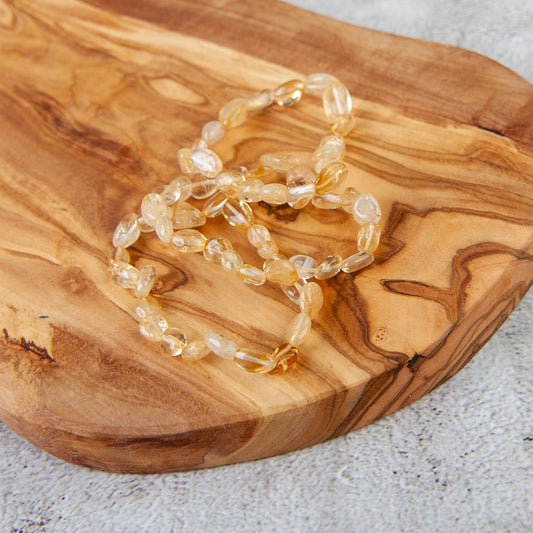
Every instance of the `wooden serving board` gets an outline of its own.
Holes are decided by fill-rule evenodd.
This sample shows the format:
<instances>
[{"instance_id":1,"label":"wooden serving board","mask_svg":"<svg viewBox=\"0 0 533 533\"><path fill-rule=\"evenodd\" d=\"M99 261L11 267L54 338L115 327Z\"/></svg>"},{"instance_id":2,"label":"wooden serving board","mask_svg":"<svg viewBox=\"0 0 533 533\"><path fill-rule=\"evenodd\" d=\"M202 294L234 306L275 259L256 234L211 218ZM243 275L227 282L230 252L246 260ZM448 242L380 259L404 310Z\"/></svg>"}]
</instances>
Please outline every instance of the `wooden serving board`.
<instances>
[{"instance_id":1,"label":"wooden serving board","mask_svg":"<svg viewBox=\"0 0 533 533\"><path fill-rule=\"evenodd\" d=\"M392 36L346 25L272 0L243 2L164 0L133 2L123 0L0 0L0 333L0 418L19 435L57 457L93 468L124 472L154 472L193 469L275 455L349 432L414 401L460 371L509 315L533 281L533 86L500 65L465 50ZM341 79L353 93L358 125L346 142L351 185L376 195L384 211L383 236L375 264L358 275L342 275L323 283L326 300L297 366L282 376L251 375L211 355L197 364L166 356L137 333L133 296L110 282L106 268L113 228L128 211L137 210L142 195L177 176L177 148L190 145L226 100L317 71L331 72ZM201 330L216 329L242 344L267 348L277 345L296 310L276 287L248 288L199 256L180 256L149 238L135 250L136 260L156 262L164 285L158 295L165 309ZM319 102L310 98L291 110L270 110L231 132L219 149L225 165L252 165L264 151L310 152L325 130ZM315 257L352 250L356 229L347 214L309 208L300 211L257 208L257 219L271 228L285 254L309 253ZM241 233L230 232L231 239L247 261L258 264ZM223 230L214 222L212 235Z\"/></svg>"}]
</instances>

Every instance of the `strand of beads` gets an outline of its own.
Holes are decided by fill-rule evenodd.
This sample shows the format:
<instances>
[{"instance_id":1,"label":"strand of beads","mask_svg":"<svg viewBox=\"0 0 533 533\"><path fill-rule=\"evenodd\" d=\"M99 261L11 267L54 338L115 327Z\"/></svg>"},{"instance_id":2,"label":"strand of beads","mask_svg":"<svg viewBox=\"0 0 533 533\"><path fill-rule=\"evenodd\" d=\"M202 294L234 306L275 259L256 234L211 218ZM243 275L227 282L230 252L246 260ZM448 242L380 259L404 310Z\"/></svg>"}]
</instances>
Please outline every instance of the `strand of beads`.
<instances>
[{"instance_id":1,"label":"strand of beads","mask_svg":"<svg viewBox=\"0 0 533 533\"><path fill-rule=\"evenodd\" d=\"M122 286L133 290L139 301L135 311L140 320L139 330L148 340L159 341L169 354L195 360L202 358L211 351L220 357L234 360L244 371L276 373L288 369L298 358L298 347L309 334L312 320L323 306L323 294L319 284L307 281L314 276L317 280L331 278L340 271L353 272L371 264L379 239L379 231L376 227L381 215L378 203L370 194L361 194L350 186L341 195L333 192L345 180L348 170L342 161L345 151L344 137L354 126L350 93L336 78L327 74L312 74L304 81L292 80L278 87L275 91L263 90L246 99L233 99L220 110L218 121L209 122L202 128L200 140L189 149L183 148L178 153L179 166L187 176L183 176L145 196L141 204L141 215L129 214L117 226L113 239L115 251L110 267L113 279ZM178 251L185 253L202 252L207 260L217 262L227 271L240 277L248 285L260 285L268 281L279 284L292 301L300 306L300 312L289 324L285 342L269 353L241 349L232 341L214 332L208 332L200 339L188 339L180 328L169 327L155 300L149 296L156 281L156 268L149 264L139 270L129 263L127 248L135 243L141 233L155 232L161 241L173 244ZM275 103L281 106L292 106L300 100L304 91L322 97L324 109L331 122L331 133L324 137L313 155L314 169L300 164L297 157L287 154L266 154L260 158L261 166L250 172L243 168L225 171L218 155L209 147L222 139L227 129L241 125L246 119L249 111L261 110ZM321 209L344 208L361 225L357 240L358 252L344 259L336 253L318 263L309 256L297 255L287 259L281 255L267 228L254 222L254 215L250 205L262 201L274 205L287 204L300 210L310 203ZM246 264L227 239L219 238L208 239L198 230L208 219L223 215L229 224L247 232L248 239L264 260L262 269ZM285 183L264 183L265 176L271 178L281 172L285 173ZM201 210L190 204L190 199L205 200Z\"/></svg>"}]
</instances>

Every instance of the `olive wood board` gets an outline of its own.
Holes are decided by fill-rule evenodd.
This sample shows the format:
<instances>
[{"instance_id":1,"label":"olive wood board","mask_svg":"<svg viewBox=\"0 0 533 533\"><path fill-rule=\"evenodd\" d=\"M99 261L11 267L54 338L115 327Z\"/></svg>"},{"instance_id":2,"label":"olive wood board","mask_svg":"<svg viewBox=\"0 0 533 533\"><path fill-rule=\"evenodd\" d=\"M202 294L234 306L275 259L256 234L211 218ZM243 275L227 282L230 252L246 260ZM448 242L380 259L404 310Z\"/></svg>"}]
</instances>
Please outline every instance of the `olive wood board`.
<instances>
[{"instance_id":1,"label":"olive wood board","mask_svg":"<svg viewBox=\"0 0 533 533\"><path fill-rule=\"evenodd\" d=\"M533 277L533 86L504 67L484 57L457 48L384 34L339 22L275 1L147 1L0 0L0 191L0 418L25 440L62 459L101 470L146 473L195 469L271 456L317 443L363 426L420 398L459 371L496 331L530 287ZM127 212L137 211L143 195L178 176L177 149L191 145L225 102L312 72L331 72L345 83L354 97L356 128L347 138L348 185L373 194L382 205L382 239L374 264L358 274L342 274L322 283L326 300L295 367L281 376L252 375L212 355L196 363L166 356L138 333L132 294L110 282L107 267L114 227ZM156 294L167 314L201 331L216 330L243 346L267 350L283 341L285 326L298 310L274 285L249 288L198 254L185 256L148 237L133 247L137 264L155 263L162 283ZM259 112L215 146L226 167L254 165L261 153L282 151L308 157L328 128L319 99L305 96L297 107ZM284 254L307 253L319 259L335 252L345 256L354 250L357 226L348 213L308 207L300 211L258 205L255 220L269 226ZM217 218L206 227L207 236L227 235L247 262L260 265L242 232L228 229Z\"/></svg>"}]
</instances>

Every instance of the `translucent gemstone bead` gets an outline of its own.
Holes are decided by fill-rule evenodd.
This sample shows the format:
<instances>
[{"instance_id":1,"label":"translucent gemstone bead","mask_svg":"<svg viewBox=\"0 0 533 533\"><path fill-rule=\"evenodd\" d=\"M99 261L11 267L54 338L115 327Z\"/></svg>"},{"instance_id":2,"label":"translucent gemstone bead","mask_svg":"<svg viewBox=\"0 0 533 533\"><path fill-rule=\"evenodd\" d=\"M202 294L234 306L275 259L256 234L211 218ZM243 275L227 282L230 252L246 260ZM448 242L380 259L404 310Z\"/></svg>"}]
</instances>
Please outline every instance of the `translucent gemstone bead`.
<instances>
[{"instance_id":1,"label":"translucent gemstone bead","mask_svg":"<svg viewBox=\"0 0 533 533\"><path fill-rule=\"evenodd\" d=\"M364 252L362 251L373 253L377 248L379 244L380 238L380 230L372 223L367 223L362 225L358 233L357 242L357 246L359 251Z\"/></svg>"},{"instance_id":2,"label":"translucent gemstone bead","mask_svg":"<svg viewBox=\"0 0 533 533\"><path fill-rule=\"evenodd\" d=\"M259 160L260 164L265 167L269 167L276 171L285 172L289 170L300 163L299 159L295 156L290 154L278 153L268 153L262 155Z\"/></svg>"},{"instance_id":3,"label":"translucent gemstone bead","mask_svg":"<svg viewBox=\"0 0 533 533\"><path fill-rule=\"evenodd\" d=\"M337 209L342 205L341 196L335 193L326 193L326 194L314 196L312 200L312 204L316 207L320 209Z\"/></svg>"},{"instance_id":4,"label":"translucent gemstone bead","mask_svg":"<svg viewBox=\"0 0 533 533\"><path fill-rule=\"evenodd\" d=\"M205 343L202 339L193 339L195 340L188 341L182 352L182 358L188 360L195 361L199 360L203 358L210 353L210 349Z\"/></svg>"},{"instance_id":5,"label":"translucent gemstone bead","mask_svg":"<svg viewBox=\"0 0 533 533\"><path fill-rule=\"evenodd\" d=\"M251 180L258 179L264 182L268 182L272 181L277 180L278 176L278 171L271 167L263 165L261 165L249 171L245 175L247 180ZM268 155L273 155L272 153Z\"/></svg>"},{"instance_id":6,"label":"translucent gemstone bead","mask_svg":"<svg viewBox=\"0 0 533 533\"><path fill-rule=\"evenodd\" d=\"M192 154L192 150L187 148L183 148L178 151L178 160L180 168L185 174L193 174L196 172L196 168L191 159Z\"/></svg>"},{"instance_id":7,"label":"translucent gemstone bead","mask_svg":"<svg viewBox=\"0 0 533 533\"><path fill-rule=\"evenodd\" d=\"M146 222L144 218L142 215L137 218L137 223L138 227L142 234L143 233L147 233L152 232L154 231L154 227Z\"/></svg>"},{"instance_id":8,"label":"translucent gemstone bead","mask_svg":"<svg viewBox=\"0 0 533 533\"><path fill-rule=\"evenodd\" d=\"M262 200L269 204L274 205L279 205L283 204L287 202L287 188L285 185L278 183L270 183L262 186L261 194Z\"/></svg>"},{"instance_id":9,"label":"translucent gemstone bead","mask_svg":"<svg viewBox=\"0 0 533 533\"><path fill-rule=\"evenodd\" d=\"M317 264L315 260L311 257L307 255L293 255L289 260L296 268L298 272L299 279L304 279L304 280L312 278L314 276Z\"/></svg>"},{"instance_id":10,"label":"translucent gemstone bead","mask_svg":"<svg viewBox=\"0 0 533 533\"><path fill-rule=\"evenodd\" d=\"M217 192L217 187L215 179L207 178L202 176L198 176L192 180L192 190L191 194L193 198L200 200L201 199L205 199L211 196Z\"/></svg>"},{"instance_id":11,"label":"translucent gemstone bead","mask_svg":"<svg viewBox=\"0 0 533 533\"><path fill-rule=\"evenodd\" d=\"M302 286L300 292L300 298L299 303L301 312L305 313L312 319L316 317L323 305L324 301L323 292L320 286L313 281Z\"/></svg>"},{"instance_id":12,"label":"translucent gemstone bead","mask_svg":"<svg viewBox=\"0 0 533 533\"><path fill-rule=\"evenodd\" d=\"M298 165L294 167L287 172L286 183L288 188L300 186L314 183L317 177L313 170L309 167L305 165Z\"/></svg>"},{"instance_id":13,"label":"translucent gemstone bead","mask_svg":"<svg viewBox=\"0 0 533 533\"><path fill-rule=\"evenodd\" d=\"M323 105L327 118L334 121L337 117L350 113L352 109L352 100L348 89L341 83L337 81L337 82L330 84L325 90L323 94Z\"/></svg>"},{"instance_id":14,"label":"translucent gemstone bead","mask_svg":"<svg viewBox=\"0 0 533 533\"><path fill-rule=\"evenodd\" d=\"M227 198L221 191L206 200L202 207L202 211L207 218L213 218L221 214L224 206L227 200Z\"/></svg>"},{"instance_id":15,"label":"translucent gemstone bead","mask_svg":"<svg viewBox=\"0 0 533 533\"><path fill-rule=\"evenodd\" d=\"M204 139L199 139L191 148L191 149L193 152L197 150L204 150L208 149L208 146Z\"/></svg>"},{"instance_id":16,"label":"translucent gemstone bead","mask_svg":"<svg viewBox=\"0 0 533 533\"><path fill-rule=\"evenodd\" d=\"M135 287L135 294L137 298L146 298L149 294L152 289L156 279L156 270L154 266L150 265L146 265L140 269L136 282Z\"/></svg>"},{"instance_id":17,"label":"translucent gemstone bead","mask_svg":"<svg viewBox=\"0 0 533 533\"><path fill-rule=\"evenodd\" d=\"M169 185L168 190L171 191L175 191L175 193L179 193L177 200L186 201L191 196L192 190L192 186L191 181L188 177L184 176L180 176L172 181Z\"/></svg>"},{"instance_id":18,"label":"translucent gemstone bead","mask_svg":"<svg viewBox=\"0 0 533 533\"><path fill-rule=\"evenodd\" d=\"M300 278L294 285L286 286L288 285L281 285L281 288L285 295L296 305L300 305L300 299L301 289L308 283Z\"/></svg>"},{"instance_id":19,"label":"translucent gemstone bead","mask_svg":"<svg viewBox=\"0 0 533 533\"><path fill-rule=\"evenodd\" d=\"M342 258L339 254L334 254L327 257L322 261L318 264L315 275L316 279L322 280L324 279L328 279L335 276L340 270L340 266L342 262Z\"/></svg>"},{"instance_id":20,"label":"translucent gemstone bead","mask_svg":"<svg viewBox=\"0 0 533 533\"><path fill-rule=\"evenodd\" d=\"M309 316L305 313L299 313L290 323L287 330L286 339L288 343L294 346L298 346L305 341L311 330L311 320Z\"/></svg>"},{"instance_id":21,"label":"translucent gemstone bead","mask_svg":"<svg viewBox=\"0 0 533 533\"><path fill-rule=\"evenodd\" d=\"M196 230L192 229L183 229L175 232L171 242L180 252L191 253L201 252L204 250L207 240L203 234Z\"/></svg>"},{"instance_id":22,"label":"translucent gemstone bead","mask_svg":"<svg viewBox=\"0 0 533 533\"><path fill-rule=\"evenodd\" d=\"M174 204L178 200L179 196L179 192L170 189L170 185L159 185L151 192L161 195L164 201L166 206L170 206Z\"/></svg>"},{"instance_id":23,"label":"translucent gemstone bead","mask_svg":"<svg viewBox=\"0 0 533 533\"><path fill-rule=\"evenodd\" d=\"M136 304L135 312L141 320L147 320L148 317L159 315L160 311L160 308L156 300L152 298L146 298L138 301L137 306Z\"/></svg>"},{"instance_id":24,"label":"translucent gemstone bead","mask_svg":"<svg viewBox=\"0 0 533 533\"><path fill-rule=\"evenodd\" d=\"M368 266L372 263L374 259L372 253L368 252L359 252L350 256L343 260L341 264L341 270L346 273L352 273L356 271L360 270Z\"/></svg>"},{"instance_id":25,"label":"translucent gemstone bead","mask_svg":"<svg viewBox=\"0 0 533 533\"><path fill-rule=\"evenodd\" d=\"M133 213L126 215L117 226L114 232L112 242L114 247L119 247L126 248L135 243L140 235L140 230L137 224L137 215Z\"/></svg>"},{"instance_id":26,"label":"translucent gemstone bead","mask_svg":"<svg viewBox=\"0 0 533 533\"><path fill-rule=\"evenodd\" d=\"M251 373L264 373L272 371L276 364L273 360L269 359L270 354L262 352L239 349L234 356L234 362L242 369Z\"/></svg>"},{"instance_id":27,"label":"translucent gemstone bead","mask_svg":"<svg viewBox=\"0 0 533 533\"><path fill-rule=\"evenodd\" d=\"M361 225L365 224L369 222L375 224L379 223L381 216L381 209L376 199L370 193L365 193L358 196L355 200L353 204L352 214L356 222Z\"/></svg>"},{"instance_id":28,"label":"translucent gemstone bead","mask_svg":"<svg viewBox=\"0 0 533 533\"><path fill-rule=\"evenodd\" d=\"M153 341L157 341L161 340L161 336L168 328L168 324L165 318L161 315L157 313L151 313L146 316L146 318L140 323L139 328L140 332L148 339Z\"/></svg>"},{"instance_id":29,"label":"translucent gemstone bead","mask_svg":"<svg viewBox=\"0 0 533 533\"><path fill-rule=\"evenodd\" d=\"M237 252L232 249L228 249L221 254L221 264L224 269L228 272L232 274L239 274L240 269L243 265L243 261L241 256Z\"/></svg>"},{"instance_id":30,"label":"translucent gemstone bead","mask_svg":"<svg viewBox=\"0 0 533 533\"><path fill-rule=\"evenodd\" d=\"M341 201L343 210L351 214L353 213L353 205L356 198L361 194L358 190L353 187L347 187L341 195Z\"/></svg>"},{"instance_id":31,"label":"translucent gemstone bead","mask_svg":"<svg viewBox=\"0 0 533 533\"><path fill-rule=\"evenodd\" d=\"M128 252L125 248L121 247L117 247L114 251L113 257L112 261L129 263L130 259L130 256Z\"/></svg>"},{"instance_id":32,"label":"translucent gemstone bead","mask_svg":"<svg viewBox=\"0 0 533 533\"><path fill-rule=\"evenodd\" d=\"M338 79L330 74L326 73L313 73L308 76L305 80L305 92L309 94L317 96L322 97L325 90L328 86L334 83L338 82Z\"/></svg>"},{"instance_id":33,"label":"translucent gemstone bead","mask_svg":"<svg viewBox=\"0 0 533 533\"><path fill-rule=\"evenodd\" d=\"M173 225L175 230L185 229L189 229L202 226L205 224L206 220L204 213L187 202L177 202L173 216Z\"/></svg>"},{"instance_id":34,"label":"translucent gemstone bead","mask_svg":"<svg viewBox=\"0 0 533 533\"><path fill-rule=\"evenodd\" d=\"M219 189L222 192L228 197L236 197L246 181L245 176L240 172L236 170L222 171L216 178L216 182Z\"/></svg>"},{"instance_id":35,"label":"translucent gemstone bead","mask_svg":"<svg viewBox=\"0 0 533 533\"><path fill-rule=\"evenodd\" d=\"M265 262L264 270L267 280L276 283L284 285L292 285L298 281L298 272L295 266L289 260L270 259Z\"/></svg>"},{"instance_id":36,"label":"translucent gemstone bead","mask_svg":"<svg viewBox=\"0 0 533 533\"><path fill-rule=\"evenodd\" d=\"M298 349L294 346L287 343L279 345L269 357L275 363L275 367L268 373L272 375L285 372L297 362L299 356Z\"/></svg>"},{"instance_id":37,"label":"translucent gemstone bead","mask_svg":"<svg viewBox=\"0 0 533 533\"><path fill-rule=\"evenodd\" d=\"M254 224L248 228L247 235L248 240L254 247L258 247L262 244L268 241L271 241L271 235L269 231L265 226L258 224Z\"/></svg>"},{"instance_id":38,"label":"translucent gemstone bead","mask_svg":"<svg viewBox=\"0 0 533 533\"><path fill-rule=\"evenodd\" d=\"M220 264L222 258L222 254L228 250L232 250L233 248L231 243L228 239L222 238L215 238L209 240L206 245L203 251L204 256L206 260Z\"/></svg>"},{"instance_id":39,"label":"translucent gemstone bead","mask_svg":"<svg viewBox=\"0 0 533 533\"><path fill-rule=\"evenodd\" d=\"M204 335L204 339L205 343L212 352L223 359L227 359L231 360L234 356L238 349L238 347L235 343L224 337L216 333L213 332L209 332Z\"/></svg>"},{"instance_id":40,"label":"translucent gemstone bead","mask_svg":"<svg viewBox=\"0 0 533 533\"><path fill-rule=\"evenodd\" d=\"M201 131L201 137L205 142L209 146L213 145L224 137L225 133L224 127L221 122L217 121L208 121L203 127Z\"/></svg>"},{"instance_id":41,"label":"translucent gemstone bead","mask_svg":"<svg viewBox=\"0 0 533 533\"><path fill-rule=\"evenodd\" d=\"M172 238L174 230L173 222L170 218L164 217L160 217L156 219L154 226L157 235L162 242L169 243Z\"/></svg>"},{"instance_id":42,"label":"translucent gemstone bead","mask_svg":"<svg viewBox=\"0 0 533 533\"><path fill-rule=\"evenodd\" d=\"M345 151L345 143L342 136L335 134L331 134L323 137L317 149L313 155L313 160L316 162L326 161L329 163L335 161L339 161L344 157Z\"/></svg>"},{"instance_id":43,"label":"translucent gemstone bead","mask_svg":"<svg viewBox=\"0 0 533 533\"><path fill-rule=\"evenodd\" d=\"M263 182L259 179L253 179L251 180L247 180L238 192L238 197L239 199L249 203L256 203L262 200L261 192L262 193Z\"/></svg>"},{"instance_id":44,"label":"translucent gemstone bead","mask_svg":"<svg viewBox=\"0 0 533 533\"><path fill-rule=\"evenodd\" d=\"M258 286L264 284L266 281L266 276L264 272L260 269L248 264L243 264L239 270L239 276L243 282L249 285Z\"/></svg>"},{"instance_id":45,"label":"translucent gemstone bead","mask_svg":"<svg viewBox=\"0 0 533 533\"><path fill-rule=\"evenodd\" d=\"M111 276L114 281L119 285L124 288L131 289L135 288L135 286L139 273L138 269L127 263L123 262L114 262L111 268Z\"/></svg>"},{"instance_id":46,"label":"translucent gemstone bead","mask_svg":"<svg viewBox=\"0 0 533 533\"><path fill-rule=\"evenodd\" d=\"M269 259L276 255L279 251L277 246L274 241L270 240L260 244L257 248L257 251L260 257L264 259Z\"/></svg>"},{"instance_id":47,"label":"translucent gemstone bead","mask_svg":"<svg viewBox=\"0 0 533 533\"><path fill-rule=\"evenodd\" d=\"M326 165L320 172L316 184L316 189L318 194L323 194L332 190L333 190L343 183L348 174L348 170L345 164L339 161L337 161Z\"/></svg>"},{"instance_id":48,"label":"translucent gemstone bead","mask_svg":"<svg viewBox=\"0 0 533 533\"><path fill-rule=\"evenodd\" d=\"M139 330L142 335L150 341L157 342L161 340L161 330L149 322L143 321L139 325Z\"/></svg>"},{"instance_id":49,"label":"translucent gemstone bead","mask_svg":"<svg viewBox=\"0 0 533 533\"><path fill-rule=\"evenodd\" d=\"M165 202L164 198L160 195L155 193L150 193L144 197L141 203L141 215L148 225L154 226L157 219L168 216L169 209Z\"/></svg>"},{"instance_id":50,"label":"translucent gemstone bead","mask_svg":"<svg viewBox=\"0 0 533 533\"><path fill-rule=\"evenodd\" d=\"M290 80L279 86L274 91L274 99L277 104L281 106L291 106L299 102L303 94L305 87L304 83L301 80L295 79L294 80Z\"/></svg>"},{"instance_id":51,"label":"translucent gemstone bead","mask_svg":"<svg viewBox=\"0 0 533 533\"><path fill-rule=\"evenodd\" d=\"M274 95L272 91L268 89L266 89L256 93L248 98L247 103L249 111L253 111L265 109L265 108L270 106L274 101Z\"/></svg>"},{"instance_id":52,"label":"translucent gemstone bead","mask_svg":"<svg viewBox=\"0 0 533 533\"><path fill-rule=\"evenodd\" d=\"M248 100L240 98L236 98L224 104L219 113L219 121L226 129L238 126L245 122L248 114Z\"/></svg>"},{"instance_id":53,"label":"translucent gemstone bead","mask_svg":"<svg viewBox=\"0 0 533 533\"><path fill-rule=\"evenodd\" d=\"M230 225L242 229L248 229L254 223L254 216L251 208L246 202L230 198L224 203L222 210L223 215Z\"/></svg>"},{"instance_id":54,"label":"translucent gemstone bead","mask_svg":"<svg viewBox=\"0 0 533 533\"><path fill-rule=\"evenodd\" d=\"M193 150L191 156L191 160L199 173L208 178L215 178L222 170L223 166L220 159L216 153L209 149L200 149L196 150Z\"/></svg>"},{"instance_id":55,"label":"translucent gemstone bead","mask_svg":"<svg viewBox=\"0 0 533 533\"><path fill-rule=\"evenodd\" d=\"M292 187L287 189L287 203L295 209L301 209L306 206L313 197L316 191L316 187L314 183L309 183L309 184Z\"/></svg>"},{"instance_id":56,"label":"translucent gemstone bead","mask_svg":"<svg viewBox=\"0 0 533 533\"><path fill-rule=\"evenodd\" d=\"M348 135L353 129L355 125L355 118L353 114L349 113L337 117L331 127L331 131L332 131L344 137Z\"/></svg>"},{"instance_id":57,"label":"translucent gemstone bead","mask_svg":"<svg viewBox=\"0 0 533 533\"><path fill-rule=\"evenodd\" d=\"M161 345L164 351L173 357L181 355L185 346L187 342L186 338L182 331L176 328L168 328L161 336Z\"/></svg>"}]
</instances>

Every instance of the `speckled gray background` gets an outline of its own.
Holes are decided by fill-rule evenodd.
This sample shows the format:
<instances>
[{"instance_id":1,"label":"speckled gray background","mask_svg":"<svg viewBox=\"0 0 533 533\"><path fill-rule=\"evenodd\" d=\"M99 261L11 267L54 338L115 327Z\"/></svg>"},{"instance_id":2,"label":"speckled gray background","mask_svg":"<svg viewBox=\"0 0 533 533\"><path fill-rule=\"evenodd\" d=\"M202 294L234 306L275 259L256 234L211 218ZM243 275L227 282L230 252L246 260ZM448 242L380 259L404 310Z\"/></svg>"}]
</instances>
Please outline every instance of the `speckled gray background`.
<instances>
[{"instance_id":1,"label":"speckled gray background","mask_svg":"<svg viewBox=\"0 0 533 533\"><path fill-rule=\"evenodd\" d=\"M532 389L533 293L529 293L497 334L461 373L415 404L354 433L280 457L190 473L148 476L104 474L67 464L49 456L18 438L0 423L0 531L49 532L93 531L110 532L232 531L321 532L528 532L533 530L533 425ZM469 48L498 60L533 82L533 1L433 0L292 0L294 4L364 26Z\"/></svg>"}]
</instances>

